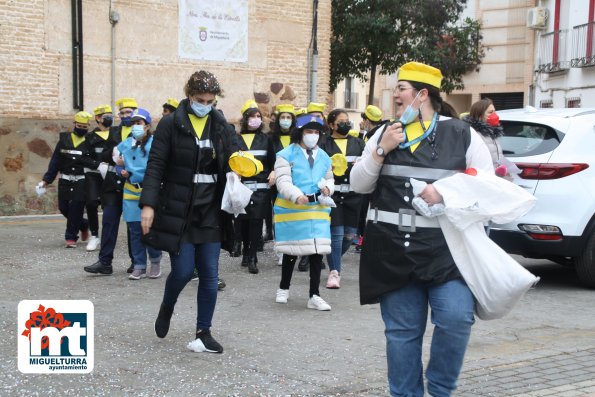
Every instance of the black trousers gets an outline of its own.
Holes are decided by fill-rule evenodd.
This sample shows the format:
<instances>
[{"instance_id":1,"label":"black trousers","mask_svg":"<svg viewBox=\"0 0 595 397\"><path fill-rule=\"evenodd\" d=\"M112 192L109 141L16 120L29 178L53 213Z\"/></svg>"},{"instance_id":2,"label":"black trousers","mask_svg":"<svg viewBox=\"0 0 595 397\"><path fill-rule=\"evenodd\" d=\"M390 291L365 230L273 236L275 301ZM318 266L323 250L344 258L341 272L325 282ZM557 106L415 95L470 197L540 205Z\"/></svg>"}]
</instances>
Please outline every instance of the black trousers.
<instances>
[{"instance_id":1,"label":"black trousers","mask_svg":"<svg viewBox=\"0 0 595 397\"><path fill-rule=\"evenodd\" d=\"M257 258L257 253L258 243L262 237L263 219L241 219L241 230L242 238L244 249L244 255L248 255L250 257Z\"/></svg>"},{"instance_id":2,"label":"black trousers","mask_svg":"<svg viewBox=\"0 0 595 397\"><path fill-rule=\"evenodd\" d=\"M87 201L86 205L86 209L89 226L90 231L92 236L98 236L99 227L98 214L98 208L100 203L98 199L94 201Z\"/></svg>"},{"instance_id":3,"label":"black trousers","mask_svg":"<svg viewBox=\"0 0 595 397\"><path fill-rule=\"evenodd\" d=\"M317 295L320 296L319 288L321 272L322 255L318 254L313 254L309 256L310 267L309 265L310 277L310 281L309 296ZM289 289L292 276L294 269L297 256L294 256L283 254L282 265L282 275L279 289Z\"/></svg>"},{"instance_id":4,"label":"black trousers","mask_svg":"<svg viewBox=\"0 0 595 397\"><path fill-rule=\"evenodd\" d=\"M59 200L59 210L61 213L67 220L65 235L65 240L72 240L77 241L79 230L82 231L89 229L89 223L84 217L85 201L67 200Z\"/></svg>"},{"instance_id":5,"label":"black trousers","mask_svg":"<svg viewBox=\"0 0 595 397\"><path fill-rule=\"evenodd\" d=\"M116 245L120 222L120 218L122 211L122 207L119 205L104 205L103 209L101 241L99 255L99 261L105 265L111 265L113 260L113 253Z\"/></svg>"}]
</instances>

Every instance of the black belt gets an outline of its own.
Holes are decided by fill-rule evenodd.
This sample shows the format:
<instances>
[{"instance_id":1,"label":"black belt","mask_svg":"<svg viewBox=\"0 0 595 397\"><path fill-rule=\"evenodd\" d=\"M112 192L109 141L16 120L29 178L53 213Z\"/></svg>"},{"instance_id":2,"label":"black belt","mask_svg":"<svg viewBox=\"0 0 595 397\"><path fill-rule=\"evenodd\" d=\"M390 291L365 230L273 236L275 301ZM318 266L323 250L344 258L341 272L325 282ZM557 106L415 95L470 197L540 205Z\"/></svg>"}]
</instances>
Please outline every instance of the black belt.
<instances>
[{"instance_id":1,"label":"black belt","mask_svg":"<svg viewBox=\"0 0 595 397\"><path fill-rule=\"evenodd\" d=\"M317 202L319 198L321 195L321 193L313 193L315 194L306 195L307 198L310 203Z\"/></svg>"}]
</instances>

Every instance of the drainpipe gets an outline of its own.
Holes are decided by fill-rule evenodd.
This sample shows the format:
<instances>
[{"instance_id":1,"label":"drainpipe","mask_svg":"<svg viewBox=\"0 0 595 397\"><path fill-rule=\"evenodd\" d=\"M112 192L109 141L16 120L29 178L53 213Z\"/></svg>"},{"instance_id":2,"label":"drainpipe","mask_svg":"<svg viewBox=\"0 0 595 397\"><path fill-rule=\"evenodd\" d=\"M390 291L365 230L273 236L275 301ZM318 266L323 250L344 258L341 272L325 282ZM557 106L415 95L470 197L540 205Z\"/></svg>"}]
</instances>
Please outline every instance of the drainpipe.
<instances>
[{"instance_id":1,"label":"drainpipe","mask_svg":"<svg viewBox=\"0 0 595 397\"><path fill-rule=\"evenodd\" d=\"M318 0L313 0L313 14L312 35L310 45L308 51L309 55L308 59L309 79L309 102L316 102L317 92L316 88L317 80L318 53L317 44L317 30L318 8Z\"/></svg>"},{"instance_id":2,"label":"drainpipe","mask_svg":"<svg viewBox=\"0 0 595 397\"><path fill-rule=\"evenodd\" d=\"M84 110L83 79L83 34L82 30L83 26L82 19L82 0L71 0L72 39L72 46L73 94L73 109Z\"/></svg>"},{"instance_id":3,"label":"drainpipe","mask_svg":"<svg viewBox=\"0 0 595 397\"><path fill-rule=\"evenodd\" d=\"M116 86L115 77L115 53L116 49L115 44L115 25L119 22L120 16L118 12L112 9L112 5L113 1L110 0L109 19L111 26L111 101L110 105L115 111L115 84Z\"/></svg>"}]
</instances>

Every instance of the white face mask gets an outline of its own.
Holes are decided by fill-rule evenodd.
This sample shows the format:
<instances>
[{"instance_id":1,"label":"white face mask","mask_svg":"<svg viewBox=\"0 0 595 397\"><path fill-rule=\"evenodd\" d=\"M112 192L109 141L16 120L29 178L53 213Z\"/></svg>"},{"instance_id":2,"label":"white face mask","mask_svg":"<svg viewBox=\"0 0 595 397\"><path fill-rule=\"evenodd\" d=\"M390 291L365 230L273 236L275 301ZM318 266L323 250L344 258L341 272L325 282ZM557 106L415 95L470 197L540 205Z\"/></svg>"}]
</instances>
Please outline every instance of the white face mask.
<instances>
[{"instance_id":1,"label":"white face mask","mask_svg":"<svg viewBox=\"0 0 595 397\"><path fill-rule=\"evenodd\" d=\"M319 138L319 134L304 134L303 138L303 142L306 147L310 149L312 149L317 145Z\"/></svg>"}]
</instances>

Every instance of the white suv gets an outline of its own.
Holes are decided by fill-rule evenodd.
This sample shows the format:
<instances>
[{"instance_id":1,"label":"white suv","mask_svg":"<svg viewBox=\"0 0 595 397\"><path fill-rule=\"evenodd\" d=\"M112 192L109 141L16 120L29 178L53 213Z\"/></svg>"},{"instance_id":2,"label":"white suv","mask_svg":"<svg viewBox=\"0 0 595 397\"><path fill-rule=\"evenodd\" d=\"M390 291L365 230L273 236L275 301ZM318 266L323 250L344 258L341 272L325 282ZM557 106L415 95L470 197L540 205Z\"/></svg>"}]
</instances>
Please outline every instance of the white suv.
<instances>
[{"instance_id":1,"label":"white suv","mask_svg":"<svg viewBox=\"0 0 595 397\"><path fill-rule=\"evenodd\" d=\"M508 252L532 258L545 258L561 264L573 265L581 282L595 289L595 109L568 108L558 109L537 109L529 107L522 109L498 111L505 133L501 139L504 155L523 171L514 178L514 182L536 196L538 200L534 208L524 216L509 224L492 226L490 237Z\"/></svg>"}]
</instances>

